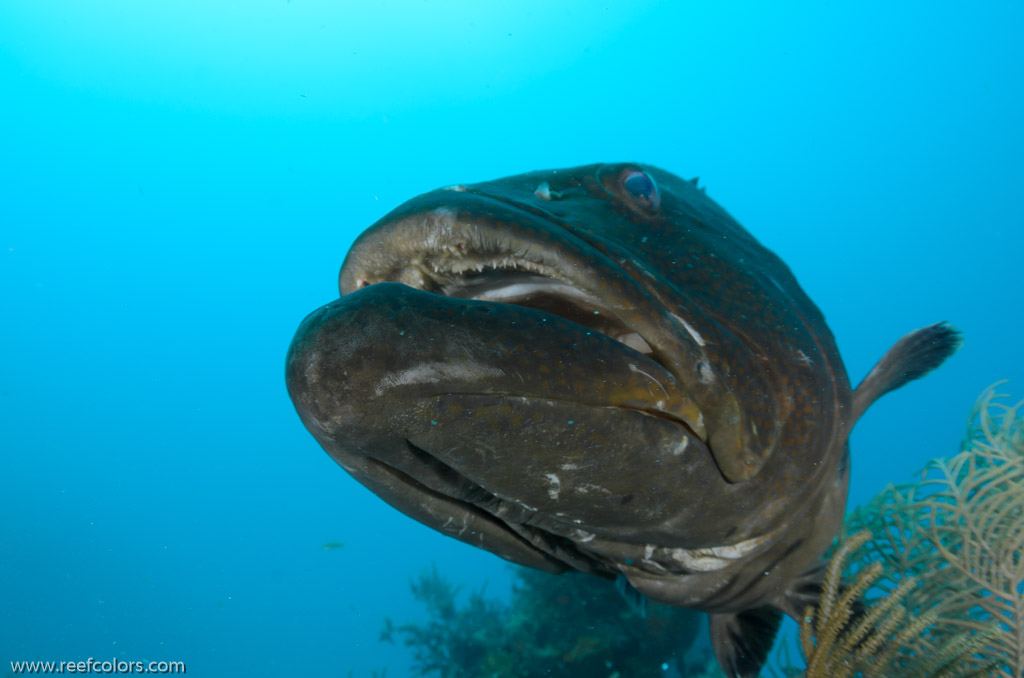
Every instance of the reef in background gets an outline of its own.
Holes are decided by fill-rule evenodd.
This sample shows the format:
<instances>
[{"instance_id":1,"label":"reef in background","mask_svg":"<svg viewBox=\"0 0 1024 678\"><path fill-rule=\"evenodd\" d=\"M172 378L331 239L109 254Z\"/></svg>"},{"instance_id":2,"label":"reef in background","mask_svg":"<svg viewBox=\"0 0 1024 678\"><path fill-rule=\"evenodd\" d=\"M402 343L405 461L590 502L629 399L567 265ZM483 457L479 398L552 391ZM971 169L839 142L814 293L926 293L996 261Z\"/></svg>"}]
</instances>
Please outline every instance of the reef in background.
<instances>
[{"instance_id":1,"label":"reef in background","mask_svg":"<svg viewBox=\"0 0 1024 678\"><path fill-rule=\"evenodd\" d=\"M889 486L866 505L853 510L832 550L820 606L808 609L799 627L803 666L795 666L782 651L762 675L813 678L883 677L894 678L982 677L1024 678L1024 471L1024 401L1010 407L992 387L981 396L971 414L959 455L930 462L917 483ZM684 662L701 626L706 624L703 614L649 602L646 620L629 606L610 583L591 576L557 576L518 567L518 581L507 604L474 591L464 606L456 605L457 588L431 568L411 584L416 598L428 608L427 624L386 625L381 637L393 641L398 634L413 651L415 675L448 678L474 677L583 676L626 678L723 675L704 651Z\"/></svg>"},{"instance_id":2,"label":"reef in background","mask_svg":"<svg viewBox=\"0 0 1024 678\"><path fill-rule=\"evenodd\" d=\"M463 605L457 603L458 588L439 574L435 568L427 569L411 584L414 597L426 607L429 617L427 623L395 625L387 619L381 638L393 642L399 635L414 655L413 675L447 678L503 678L541 676L553 678L578 676L648 678L693 675L682 661L706 619L700 612L647 602L645 619L627 603L611 582L593 576L577 574L553 575L517 566L515 584L508 604L486 596L483 590L472 591Z\"/></svg>"}]
</instances>

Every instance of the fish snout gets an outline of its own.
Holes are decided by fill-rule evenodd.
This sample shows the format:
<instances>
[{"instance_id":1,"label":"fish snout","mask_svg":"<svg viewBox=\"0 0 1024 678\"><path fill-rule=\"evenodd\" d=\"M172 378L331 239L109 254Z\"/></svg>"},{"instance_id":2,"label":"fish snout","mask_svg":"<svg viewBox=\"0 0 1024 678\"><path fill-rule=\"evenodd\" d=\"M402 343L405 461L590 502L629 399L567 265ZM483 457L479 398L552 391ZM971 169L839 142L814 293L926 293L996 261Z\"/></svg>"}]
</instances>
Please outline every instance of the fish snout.
<instances>
[{"instance_id":1,"label":"fish snout","mask_svg":"<svg viewBox=\"0 0 1024 678\"><path fill-rule=\"evenodd\" d=\"M286 358L286 382L290 396L304 424L322 442L330 442L332 454L340 446L348 453L377 455L382 438L402 431L418 401L450 389L488 389L488 380L502 375L501 369L486 365L483 347L471 345L470 336L475 332L457 331L455 309L441 304L427 303L418 296L431 297L431 303L442 298L396 283L380 283L347 295L314 311L301 323Z\"/></svg>"},{"instance_id":2,"label":"fish snout","mask_svg":"<svg viewBox=\"0 0 1024 678\"><path fill-rule=\"evenodd\" d=\"M610 446L623 455L645 438L650 455L677 454L692 442L685 459L704 448L676 413L689 405L671 373L652 359L599 332L533 308L441 296L396 283L377 283L346 295L314 312L303 321L288 352L286 374L289 393L304 424L337 462L348 470L362 458L371 458L447 496L468 501L483 490L511 492L516 471L534 467L538 479L579 464L584 451ZM541 501L558 493L541 483L537 487ZM630 455L630 465L643 463L646 453Z\"/></svg>"}]
</instances>

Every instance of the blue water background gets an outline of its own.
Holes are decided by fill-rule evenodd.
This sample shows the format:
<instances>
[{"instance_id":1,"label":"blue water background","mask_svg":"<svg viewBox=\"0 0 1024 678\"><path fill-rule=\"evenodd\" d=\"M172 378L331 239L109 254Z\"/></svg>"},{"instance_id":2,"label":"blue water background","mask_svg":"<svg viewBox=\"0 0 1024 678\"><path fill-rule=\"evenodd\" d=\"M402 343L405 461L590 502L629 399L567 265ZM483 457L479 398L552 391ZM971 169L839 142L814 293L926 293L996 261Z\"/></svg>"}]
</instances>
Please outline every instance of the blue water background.
<instances>
[{"instance_id":1,"label":"blue water background","mask_svg":"<svg viewBox=\"0 0 1024 678\"><path fill-rule=\"evenodd\" d=\"M379 2L172 0L7 0L0 5L0 664L14 659L182 659L197 676L362 676L386 665L392 678L406 675L407 653L377 640L384 614L401 621L422 615L408 592L408 579L432 561L464 586L503 590L511 575L501 560L436 534L397 513L345 475L302 428L283 389L283 360L292 332L305 313L335 297L337 268L354 236L401 201L438 186L595 161L641 160L702 181L710 195L787 262L830 322L854 381L904 332L942 319L965 331L966 346L941 371L878 402L853 433L853 503L864 501L889 482L906 480L931 457L955 453L968 409L985 385L1006 377L1018 398L1024 396L1021 344L1024 166L1022 4L1006 2L695 3L691 2Z\"/></svg>"}]
</instances>

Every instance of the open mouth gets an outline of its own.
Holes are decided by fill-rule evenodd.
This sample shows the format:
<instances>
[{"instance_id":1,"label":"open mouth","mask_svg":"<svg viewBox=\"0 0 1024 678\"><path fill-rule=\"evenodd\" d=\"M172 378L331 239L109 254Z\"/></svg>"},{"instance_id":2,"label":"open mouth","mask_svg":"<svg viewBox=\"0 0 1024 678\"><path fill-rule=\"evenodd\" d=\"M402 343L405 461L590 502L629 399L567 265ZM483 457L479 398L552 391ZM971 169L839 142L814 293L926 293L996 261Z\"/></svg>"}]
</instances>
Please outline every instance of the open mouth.
<instances>
[{"instance_id":1,"label":"open mouth","mask_svg":"<svg viewBox=\"0 0 1024 678\"><path fill-rule=\"evenodd\" d=\"M640 334L619 318L608 304L604 304L596 297L557 277L557 273L522 259L506 258L478 263L471 268L464 268L458 260L436 260L428 271L419 270L425 283L422 289L451 297L509 304L531 308L552 314L608 336L645 355L651 355L653 350Z\"/></svg>"},{"instance_id":2,"label":"open mouth","mask_svg":"<svg viewBox=\"0 0 1024 678\"><path fill-rule=\"evenodd\" d=\"M444 296L528 307L557 316L614 339L629 348L658 361L656 352L640 330L625 319L620 307L623 301L610 299L592 282L599 277L594 271L594 260L605 257L567 232L560 233L560 240L576 246L557 253L537 242L531 242L514 230L476 226L457 220L454 213L446 210L436 210L426 216L390 225L355 244L341 272L341 292L345 294L377 282L392 281ZM612 268L612 262L601 262Z\"/></svg>"},{"instance_id":3,"label":"open mouth","mask_svg":"<svg viewBox=\"0 0 1024 678\"><path fill-rule=\"evenodd\" d=\"M653 362L673 377L673 395L644 409L679 421L707 447L724 477L732 483L750 479L760 470L774 446L772 423L762 416L762 434L743 412L734 387L709 359L705 336L660 301L656 287L644 278L658 279L629 252L531 207L477 193L461 192L439 197L435 191L367 231L354 244L342 268L340 286L343 295L376 282L392 281L446 296L529 307L559 316L591 332L601 333ZM738 345L753 367L758 352ZM769 388L757 370L750 374ZM696 314L715 320L698 308Z\"/></svg>"},{"instance_id":4,"label":"open mouth","mask_svg":"<svg viewBox=\"0 0 1024 678\"><path fill-rule=\"evenodd\" d=\"M652 315L651 297L616 261L566 228L504 202L497 207L486 201L485 208L457 211L446 206L422 209L380 223L357 238L340 272L340 290L343 296L378 283L391 282L447 298L526 307L572 323L571 336L597 334L618 342L623 352L615 368L641 383L640 390L623 389L607 402L595 396L579 406L639 411L679 426L679 439L694 442L693 454L705 438L702 415L674 377L664 358L675 354L665 347L661 315ZM478 471L472 474L416 437L405 437L406 449L391 456L372 455L359 461L372 476L385 479L388 487L402 486L406 497L419 497L424 505L447 506L449 514L467 515L479 532L508 545L511 551L500 555L537 566L525 550L578 569L608 573L597 559L570 537L581 523L520 502L503 481L492 487ZM423 521L451 534L448 520L428 515ZM424 303L420 297L410 297L410 303ZM545 401L544 394L526 396ZM550 402L559 402L557 391Z\"/></svg>"},{"instance_id":5,"label":"open mouth","mask_svg":"<svg viewBox=\"0 0 1024 678\"><path fill-rule=\"evenodd\" d=\"M453 286L441 290L445 295L519 305L550 313L608 336L636 351L649 356L653 354L653 350L640 334L615 315L614 311L594 297L569 284L548 276L536 274L511 274L505 269L483 269L478 273L467 276Z\"/></svg>"}]
</instances>

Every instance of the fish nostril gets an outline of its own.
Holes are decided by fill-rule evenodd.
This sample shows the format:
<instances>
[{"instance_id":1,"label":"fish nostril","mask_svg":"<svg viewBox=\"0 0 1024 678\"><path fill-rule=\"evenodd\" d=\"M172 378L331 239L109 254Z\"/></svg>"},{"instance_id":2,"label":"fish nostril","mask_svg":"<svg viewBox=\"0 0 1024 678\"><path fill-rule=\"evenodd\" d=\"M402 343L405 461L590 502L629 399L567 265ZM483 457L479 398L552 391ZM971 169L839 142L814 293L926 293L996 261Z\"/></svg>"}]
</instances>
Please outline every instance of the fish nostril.
<instances>
[{"instance_id":1,"label":"fish nostril","mask_svg":"<svg viewBox=\"0 0 1024 678\"><path fill-rule=\"evenodd\" d=\"M534 195L539 198L546 201L556 200L562 198L564 192L556 191L552 191L548 182L545 181L540 183L534 191Z\"/></svg>"}]
</instances>

